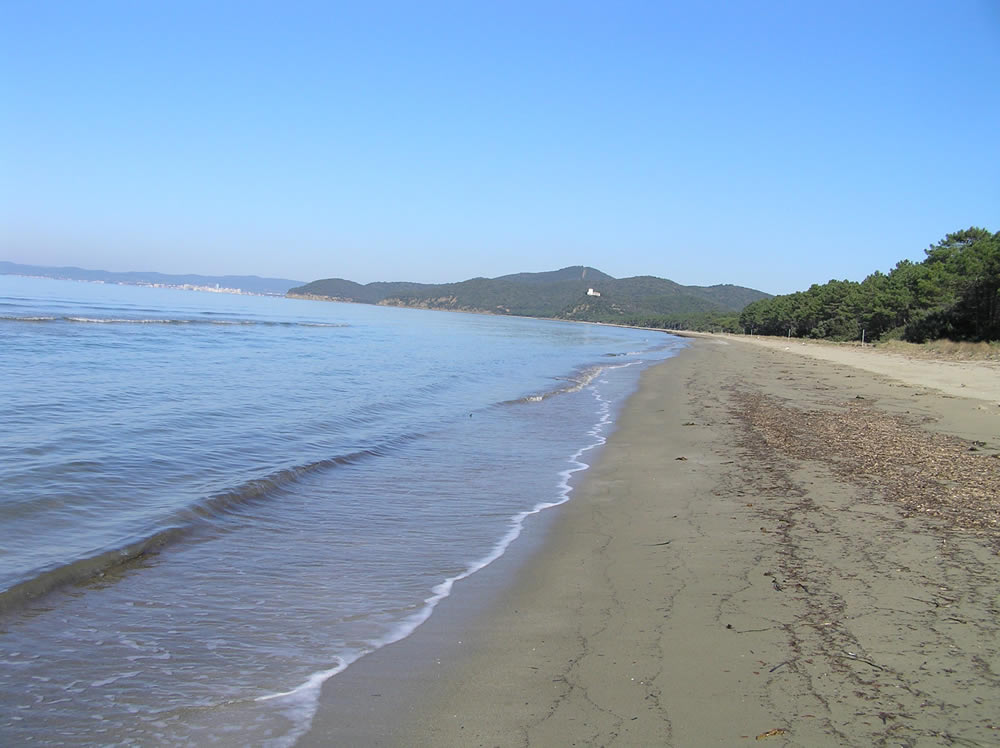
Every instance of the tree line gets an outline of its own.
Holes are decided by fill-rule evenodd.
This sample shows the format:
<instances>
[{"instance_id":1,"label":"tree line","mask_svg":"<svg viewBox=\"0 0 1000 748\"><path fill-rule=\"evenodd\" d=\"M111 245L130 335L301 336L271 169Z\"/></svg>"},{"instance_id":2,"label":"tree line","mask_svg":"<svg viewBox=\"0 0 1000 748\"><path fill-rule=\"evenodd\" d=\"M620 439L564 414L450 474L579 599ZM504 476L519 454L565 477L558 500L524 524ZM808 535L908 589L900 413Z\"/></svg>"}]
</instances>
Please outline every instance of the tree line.
<instances>
[{"instance_id":1,"label":"tree line","mask_svg":"<svg viewBox=\"0 0 1000 748\"><path fill-rule=\"evenodd\" d=\"M950 234L926 251L923 262L901 261L887 274L876 271L860 282L832 280L822 285L814 284L808 290L757 301L747 305L739 315L739 325L747 333L845 340L901 339L917 343L944 338L959 341L1000 341L1000 232L992 234L984 229L974 227Z\"/></svg>"}]
</instances>

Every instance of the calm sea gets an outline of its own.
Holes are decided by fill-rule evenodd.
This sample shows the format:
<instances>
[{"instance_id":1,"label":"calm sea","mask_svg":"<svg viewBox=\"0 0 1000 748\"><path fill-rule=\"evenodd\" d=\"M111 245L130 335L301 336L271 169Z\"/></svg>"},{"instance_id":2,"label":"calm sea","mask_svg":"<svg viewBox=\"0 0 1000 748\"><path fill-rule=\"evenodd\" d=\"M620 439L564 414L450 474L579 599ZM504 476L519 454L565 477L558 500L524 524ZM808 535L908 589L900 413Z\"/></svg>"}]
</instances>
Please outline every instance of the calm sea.
<instances>
[{"instance_id":1,"label":"calm sea","mask_svg":"<svg viewBox=\"0 0 1000 748\"><path fill-rule=\"evenodd\" d=\"M615 415L644 367L675 354L683 341L654 332L549 321L0 276L0 744L213 745L292 745L310 723L321 684L367 653L405 636L432 614L435 604L509 547L531 516L568 499L575 479L612 428Z\"/></svg>"}]
</instances>

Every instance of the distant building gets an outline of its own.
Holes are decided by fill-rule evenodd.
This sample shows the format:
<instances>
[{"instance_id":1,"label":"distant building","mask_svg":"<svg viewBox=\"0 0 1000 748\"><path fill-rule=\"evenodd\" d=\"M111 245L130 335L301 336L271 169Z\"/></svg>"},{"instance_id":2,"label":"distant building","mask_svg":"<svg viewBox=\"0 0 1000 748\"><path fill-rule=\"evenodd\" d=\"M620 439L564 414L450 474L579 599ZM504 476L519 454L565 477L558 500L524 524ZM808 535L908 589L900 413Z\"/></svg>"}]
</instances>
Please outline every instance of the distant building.
<instances>
[{"instance_id":1,"label":"distant building","mask_svg":"<svg viewBox=\"0 0 1000 748\"><path fill-rule=\"evenodd\" d=\"M588 288L587 295L589 296L600 297L601 293L597 291L592 288Z\"/></svg>"}]
</instances>

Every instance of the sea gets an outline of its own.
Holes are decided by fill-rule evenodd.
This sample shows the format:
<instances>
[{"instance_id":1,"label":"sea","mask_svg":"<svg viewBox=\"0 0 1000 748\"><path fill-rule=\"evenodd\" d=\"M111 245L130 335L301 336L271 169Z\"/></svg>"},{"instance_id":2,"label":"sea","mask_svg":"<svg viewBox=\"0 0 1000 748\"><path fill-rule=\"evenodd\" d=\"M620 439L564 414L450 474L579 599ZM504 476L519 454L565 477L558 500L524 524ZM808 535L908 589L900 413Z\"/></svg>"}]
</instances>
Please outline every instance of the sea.
<instances>
[{"instance_id":1,"label":"sea","mask_svg":"<svg viewBox=\"0 0 1000 748\"><path fill-rule=\"evenodd\" d=\"M559 510L614 427L615 418L644 368L675 355L685 342L661 332L568 322L0 275L0 745L224 746L291 746L309 729L323 683L374 651L405 638L432 615L439 601L476 582L476 573L516 545L523 528Z\"/></svg>"}]
</instances>

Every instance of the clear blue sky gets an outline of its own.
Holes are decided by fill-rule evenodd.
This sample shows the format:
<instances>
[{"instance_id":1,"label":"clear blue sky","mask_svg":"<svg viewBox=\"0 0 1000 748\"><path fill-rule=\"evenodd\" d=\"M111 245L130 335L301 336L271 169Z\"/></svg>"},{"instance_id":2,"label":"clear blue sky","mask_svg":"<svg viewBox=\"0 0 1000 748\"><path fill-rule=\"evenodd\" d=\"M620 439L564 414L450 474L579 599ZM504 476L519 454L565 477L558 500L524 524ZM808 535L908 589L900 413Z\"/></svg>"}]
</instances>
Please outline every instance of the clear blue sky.
<instances>
[{"instance_id":1,"label":"clear blue sky","mask_svg":"<svg viewBox=\"0 0 1000 748\"><path fill-rule=\"evenodd\" d=\"M735 283L778 293L835 278L859 279L902 258L921 259L923 249L949 232L972 225L1000 230L1000 4L997 0L821 2L414 2L400 3L0 0L0 260L121 270L256 274L306 280L328 277L436 282L587 264L619 277L649 273L687 284Z\"/></svg>"}]
</instances>

